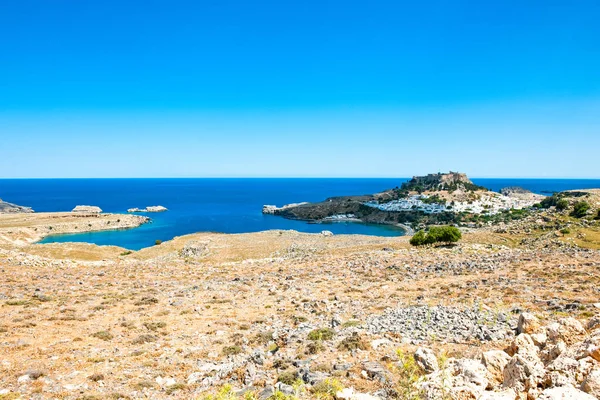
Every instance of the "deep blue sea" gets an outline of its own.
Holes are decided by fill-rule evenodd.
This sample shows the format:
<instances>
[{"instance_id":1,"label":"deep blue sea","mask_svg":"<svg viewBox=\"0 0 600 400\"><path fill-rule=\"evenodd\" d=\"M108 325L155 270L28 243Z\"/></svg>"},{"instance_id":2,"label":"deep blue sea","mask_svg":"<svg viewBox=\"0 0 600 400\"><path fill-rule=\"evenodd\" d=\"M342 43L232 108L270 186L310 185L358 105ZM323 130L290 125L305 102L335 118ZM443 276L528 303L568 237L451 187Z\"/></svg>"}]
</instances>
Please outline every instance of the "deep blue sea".
<instances>
[{"instance_id":1,"label":"deep blue sea","mask_svg":"<svg viewBox=\"0 0 600 400\"><path fill-rule=\"evenodd\" d=\"M147 214L153 222L130 230L98 232L48 237L43 243L74 241L95 243L101 245L116 245L134 250L153 245L156 240L168 240L176 236L203 231L231 233L251 232L273 229L292 229L304 232L319 232L327 229L337 234L359 234L389 236L403 235L403 230L394 227L344 222L324 224L311 224L300 221L293 221L260 213L264 204L282 205L302 201L316 202L331 196L369 194L398 186L408 178L360 179L192 179L18 179L0 180L0 198L8 202L31 207L37 212L60 211L69 211L77 205L95 205L101 207L104 212L125 213L128 208L161 205L169 208L168 212ZM600 188L600 180L512 179L472 179L475 183L496 191L506 186L520 186L537 193L547 194L568 189Z\"/></svg>"}]
</instances>

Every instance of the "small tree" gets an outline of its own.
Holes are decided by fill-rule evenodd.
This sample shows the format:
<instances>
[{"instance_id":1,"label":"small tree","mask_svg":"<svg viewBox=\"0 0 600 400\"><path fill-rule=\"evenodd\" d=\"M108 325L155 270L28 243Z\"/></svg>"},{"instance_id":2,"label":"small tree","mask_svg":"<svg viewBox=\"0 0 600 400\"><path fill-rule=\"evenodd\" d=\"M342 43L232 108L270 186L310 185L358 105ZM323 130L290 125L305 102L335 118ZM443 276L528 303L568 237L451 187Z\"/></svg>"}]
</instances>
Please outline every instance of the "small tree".
<instances>
[{"instance_id":1,"label":"small tree","mask_svg":"<svg viewBox=\"0 0 600 400\"><path fill-rule=\"evenodd\" d=\"M600 220L600 208L597 213L597 217L596 215L595 220Z\"/></svg>"},{"instance_id":2,"label":"small tree","mask_svg":"<svg viewBox=\"0 0 600 400\"><path fill-rule=\"evenodd\" d=\"M580 202L575 203L574 208L570 215L577 218L581 218L585 216L590 208L590 204L584 201L580 201Z\"/></svg>"},{"instance_id":3,"label":"small tree","mask_svg":"<svg viewBox=\"0 0 600 400\"><path fill-rule=\"evenodd\" d=\"M418 246L426 244L426 237L425 233L421 230L420 229L410 240L410 244L414 246Z\"/></svg>"},{"instance_id":4,"label":"small tree","mask_svg":"<svg viewBox=\"0 0 600 400\"><path fill-rule=\"evenodd\" d=\"M428 233L426 234L422 231L417 232L410 240L410 244L414 246L418 246L428 244L445 243L449 243L447 244L458 242L462 237L461 233L459 229L453 226L439 226L437 227L430 227Z\"/></svg>"},{"instance_id":5,"label":"small tree","mask_svg":"<svg viewBox=\"0 0 600 400\"><path fill-rule=\"evenodd\" d=\"M560 211L566 210L569 206L569 202L568 201L564 199L561 199L557 201L556 205L556 209Z\"/></svg>"}]
</instances>

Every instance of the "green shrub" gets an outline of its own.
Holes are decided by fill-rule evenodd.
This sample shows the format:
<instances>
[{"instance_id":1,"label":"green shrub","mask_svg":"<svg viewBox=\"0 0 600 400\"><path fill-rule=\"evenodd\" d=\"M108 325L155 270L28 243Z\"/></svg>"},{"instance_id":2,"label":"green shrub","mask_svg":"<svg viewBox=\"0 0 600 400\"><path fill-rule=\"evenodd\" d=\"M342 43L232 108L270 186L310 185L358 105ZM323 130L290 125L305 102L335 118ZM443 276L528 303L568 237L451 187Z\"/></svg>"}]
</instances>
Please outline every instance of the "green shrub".
<instances>
[{"instance_id":1,"label":"green shrub","mask_svg":"<svg viewBox=\"0 0 600 400\"><path fill-rule=\"evenodd\" d=\"M306 348L306 354L312 355L317 354L325 350L325 346L323 345L322 341L316 340L318 341L313 341L309 342Z\"/></svg>"},{"instance_id":2,"label":"green shrub","mask_svg":"<svg viewBox=\"0 0 600 400\"><path fill-rule=\"evenodd\" d=\"M295 371L286 371L279 374L277 381L285 384L290 385L290 386L294 384L298 378L297 372Z\"/></svg>"},{"instance_id":3,"label":"green shrub","mask_svg":"<svg viewBox=\"0 0 600 400\"><path fill-rule=\"evenodd\" d=\"M226 356L231 355L236 355L241 353L242 351L241 347L236 345L231 345L233 346L227 346L222 349L222 354Z\"/></svg>"},{"instance_id":4,"label":"green shrub","mask_svg":"<svg viewBox=\"0 0 600 400\"><path fill-rule=\"evenodd\" d=\"M155 243L155 245L159 245L162 244L162 240L156 240Z\"/></svg>"},{"instance_id":5,"label":"green shrub","mask_svg":"<svg viewBox=\"0 0 600 400\"><path fill-rule=\"evenodd\" d=\"M338 346L338 350L343 350L350 351L359 349L362 350L367 350L368 346L367 343L358 333L354 332L353 334L345 338L340 342Z\"/></svg>"},{"instance_id":6,"label":"green shrub","mask_svg":"<svg viewBox=\"0 0 600 400\"><path fill-rule=\"evenodd\" d=\"M587 214L587 211L591 208L590 204L584 201L580 201L580 202L575 203L574 208L570 215L577 218L581 218Z\"/></svg>"},{"instance_id":7,"label":"green shrub","mask_svg":"<svg viewBox=\"0 0 600 400\"><path fill-rule=\"evenodd\" d=\"M599 208L596 218L595 216L595 220L600 220L600 210Z\"/></svg>"},{"instance_id":8,"label":"green shrub","mask_svg":"<svg viewBox=\"0 0 600 400\"><path fill-rule=\"evenodd\" d=\"M418 246L427 244L446 243L453 243L457 242L461 239L462 235L459 229L453 226L435 226L430 228L427 234L422 231L417 232L410 240L410 244L414 246Z\"/></svg>"},{"instance_id":9,"label":"green shrub","mask_svg":"<svg viewBox=\"0 0 600 400\"><path fill-rule=\"evenodd\" d=\"M311 391L315 398L325 400L334 399L337 392L343 390L343 385L336 379L332 379L328 378L319 382L312 386Z\"/></svg>"},{"instance_id":10,"label":"green shrub","mask_svg":"<svg viewBox=\"0 0 600 400\"><path fill-rule=\"evenodd\" d=\"M414 246L418 246L426 244L426 237L425 233L421 230L420 229L410 240L410 244Z\"/></svg>"},{"instance_id":11,"label":"green shrub","mask_svg":"<svg viewBox=\"0 0 600 400\"><path fill-rule=\"evenodd\" d=\"M569 202L568 201L564 199L561 199L557 201L556 205L556 209L560 211L566 210L569 206Z\"/></svg>"},{"instance_id":12,"label":"green shrub","mask_svg":"<svg viewBox=\"0 0 600 400\"><path fill-rule=\"evenodd\" d=\"M335 333L332 329L328 328L319 328L321 329L316 329L312 331L308 334L308 339L311 340L315 341L322 340L331 340L335 334Z\"/></svg>"},{"instance_id":13,"label":"green shrub","mask_svg":"<svg viewBox=\"0 0 600 400\"><path fill-rule=\"evenodd\" d=\"M542 200L539 204L540 207L543 208L547 209L553 206L556 206L559 200L560 200L558 196L556 194L552 194L554 195L547 197Z\"/></svg>"}]
</instances>

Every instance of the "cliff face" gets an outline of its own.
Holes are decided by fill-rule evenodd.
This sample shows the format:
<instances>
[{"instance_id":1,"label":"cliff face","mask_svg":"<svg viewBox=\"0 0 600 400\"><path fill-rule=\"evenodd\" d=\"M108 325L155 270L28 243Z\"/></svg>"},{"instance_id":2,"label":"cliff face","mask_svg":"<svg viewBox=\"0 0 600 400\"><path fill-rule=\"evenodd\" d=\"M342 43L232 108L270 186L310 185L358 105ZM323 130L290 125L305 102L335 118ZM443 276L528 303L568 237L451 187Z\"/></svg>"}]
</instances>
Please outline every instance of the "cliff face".
<instances>
[{"instance_id":1,"label":"cliff face","mask_svg":"<svg viewBox=\"0 0 600 400\"><path fill-rule=\"evenodd\" d=\"M32 208L28 207L21 206L3 201L4 200L0 199L0 213L30 213L34 212Z\"/></svg>"}]
</instances>

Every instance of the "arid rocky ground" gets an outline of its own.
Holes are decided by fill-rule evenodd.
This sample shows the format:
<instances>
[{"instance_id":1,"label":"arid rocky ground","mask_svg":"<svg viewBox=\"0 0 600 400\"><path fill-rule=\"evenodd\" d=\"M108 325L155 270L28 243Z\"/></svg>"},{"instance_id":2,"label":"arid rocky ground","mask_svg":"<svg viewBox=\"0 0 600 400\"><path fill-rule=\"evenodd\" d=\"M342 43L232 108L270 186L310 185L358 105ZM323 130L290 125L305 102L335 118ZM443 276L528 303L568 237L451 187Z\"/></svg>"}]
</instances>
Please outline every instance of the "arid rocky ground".
<instances>
[{"instance_id":1,"label":"arid rocky ground","mask_svg":"<svg viewBox=\"0 0 600 400\"><path fill-rule=\"evenodd\" d=\"M0 399L96 399L229 398L393 398L408 399L429 398L542 399L587 397L553 397L553 391L578 390L577 395L600 395L594 381L600 373L600 357L594 358L595 317L600 314L600 229L597 222L543 214L508 226L488 228L464 234L462 241L454 247L411 248L406 238L301 234L293 231L272 231L241 235L193 234L136 252L84 244L30 244L36 230L48 226L51 215L27 214L28 223L0 218ZM103 216L77 219L77 224L106 224ZM567 360L560 366L550 366L562 353ZM493 362L481 363L482 354L489 351Z\"/></svg>"}]
</instances>

